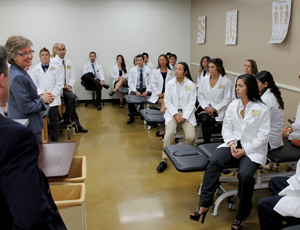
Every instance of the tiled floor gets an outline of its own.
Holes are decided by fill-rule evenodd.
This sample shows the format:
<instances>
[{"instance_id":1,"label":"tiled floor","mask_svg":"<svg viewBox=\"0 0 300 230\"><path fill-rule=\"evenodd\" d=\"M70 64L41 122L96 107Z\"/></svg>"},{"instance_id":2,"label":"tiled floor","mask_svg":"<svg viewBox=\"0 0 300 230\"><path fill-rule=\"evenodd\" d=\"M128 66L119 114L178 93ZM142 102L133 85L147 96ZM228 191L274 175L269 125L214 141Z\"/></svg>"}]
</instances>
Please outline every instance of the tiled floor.
<instances>
[{"instance_id":1,"label":"tiled floor","mask_svg":"<svg viewBox=\"0 0 300 230\"><path fill-rule=\"evenodd\" d=\"M156 129L148 130L141 120L137 118L135 123L127 126L128 115L127 105L121 110L118 105L106 103L101 112L91 105L85 107L82 103L77 109L80 120L84 128L89 129L87 134L71 132L71 140L78 143L75 155L83 155L87 157L86 203L88 229L92 230L105 229L143 230L158 229L181 229L230 229L236 212L229 210L227 201L222 203L217 217L212 216L210 211L203 224L189 220L189 215L197 206L198 200L197 189L203 178L203 173L179 173L170 162L165 172L158 174L156 168L161 158L162 142L155 135ZM253 199L253 209L244 229L259 229L256 207L257 202L260 198L271 194L268 190L255 191ZM59 135L60 142L68 141L66 130ZM236 183L226 184L226 187L236 188Z\"/></svg>"}]
</instances>

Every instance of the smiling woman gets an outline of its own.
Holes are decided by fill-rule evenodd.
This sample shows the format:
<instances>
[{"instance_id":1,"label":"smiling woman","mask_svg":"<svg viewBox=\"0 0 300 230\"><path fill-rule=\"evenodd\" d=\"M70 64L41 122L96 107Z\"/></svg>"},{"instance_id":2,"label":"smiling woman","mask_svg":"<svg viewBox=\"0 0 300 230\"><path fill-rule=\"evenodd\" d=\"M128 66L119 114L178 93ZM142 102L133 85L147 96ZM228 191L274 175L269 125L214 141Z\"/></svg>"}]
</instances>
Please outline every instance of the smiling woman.
<instances>
[{"instance_id":1,"label":"smiling woman","mask_svg":"<svg viewBox=\"0 0 300 230\"><path fill-rule=\"evenodd\" d=\"M37 94L37 89L34 83L29 75L28 76L27 70L32 64L33 54L34 52L31 48L33 44L30 40L24 37L20 36L10 36L5 45L8 55L8 61L11 65L9 73L10 79L10 96L8 101L9 107L8 113L8 117L12 119L29 119L29 123L28 127L33 131L37 139L38 143L42 143L42 135L43 121L42 116L40 112L46 109L45 104L49 104L53 102L54 98L53 94L47 92L40 95Z\"/></svg>"}]
</instances>

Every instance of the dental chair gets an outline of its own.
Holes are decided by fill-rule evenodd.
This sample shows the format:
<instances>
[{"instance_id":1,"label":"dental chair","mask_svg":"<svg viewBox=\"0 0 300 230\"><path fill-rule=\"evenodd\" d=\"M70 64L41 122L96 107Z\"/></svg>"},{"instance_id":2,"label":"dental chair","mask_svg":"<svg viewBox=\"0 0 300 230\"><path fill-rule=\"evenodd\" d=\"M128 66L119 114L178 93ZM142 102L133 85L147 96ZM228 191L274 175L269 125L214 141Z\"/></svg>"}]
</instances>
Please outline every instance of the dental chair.
<instances>
[{"instance_id":1,"label":"dental chair","mask_svg":"<svg viewBox=\"0 0 300 230\"><path fill-rule=\"evenodd\" d=\"M178 171L183 172L192 172L205 171L207 165L210 157L221 143L210 143L208 144L203 144L198 147L187 145L171 145L164 148L164 151L167 155ZM282 147L268 152L268 158L276 164L283 163L287 163L291 164L295 166L300 157L300 148L295 146L291 144L288 140L284 139L284 146ZM215 202L212 211L212 216L217 216L218 212L218 208L221 203L224 199L227 199L229 209L234 210L235 206L234 198L236 197L238 190L236 189L230 191L226 191L221 184L231 181L239 181L235 175L238 169L227 168L226 171L234 172L234 175L231 177L220 177L219 181L220 185L216 192L220 195ZM268 188L268 182L271 178L279 176L292 176L295 172L293 171L277 173L271 173L263 174L263 168L259 167L255 176L256 182L254 189L256 190ZM201 184L198 189L198 194L200 195Z\"/></svg>"}]
</instances>

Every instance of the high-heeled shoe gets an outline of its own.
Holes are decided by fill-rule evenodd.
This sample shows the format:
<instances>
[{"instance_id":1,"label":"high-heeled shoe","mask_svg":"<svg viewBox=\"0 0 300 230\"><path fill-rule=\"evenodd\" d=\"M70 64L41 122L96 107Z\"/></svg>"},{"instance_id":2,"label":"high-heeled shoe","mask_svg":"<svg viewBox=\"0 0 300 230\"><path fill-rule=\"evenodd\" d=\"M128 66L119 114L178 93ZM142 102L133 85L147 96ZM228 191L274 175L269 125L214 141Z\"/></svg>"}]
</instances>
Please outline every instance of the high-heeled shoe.
<instances>
[{"instance_id":1,"label":"high-heeled shoe","mask_svg":"<svg viewBox=\"0 0 300 230\"><path fill-rule=\"evenodd\" d=\"M111 96L113 96L115 93L115 91L113 91L108 94Z\"/></svg>"},{"instance_id":2,"label":"high-heeled shoe","mask_svg":"<svg viewBox=\"0 0 300 230\"><path fill-rule=\"evenodd\" d=\"M202 216L202 218L201 223L203 224L205 220L206 215L208 211L208 209L204 212L200 214L199 213L201 206L198 206L194 213L192 214L190 214L190 219L195 221L199 221L201 214Z\"/></svg>"}]
</instances>

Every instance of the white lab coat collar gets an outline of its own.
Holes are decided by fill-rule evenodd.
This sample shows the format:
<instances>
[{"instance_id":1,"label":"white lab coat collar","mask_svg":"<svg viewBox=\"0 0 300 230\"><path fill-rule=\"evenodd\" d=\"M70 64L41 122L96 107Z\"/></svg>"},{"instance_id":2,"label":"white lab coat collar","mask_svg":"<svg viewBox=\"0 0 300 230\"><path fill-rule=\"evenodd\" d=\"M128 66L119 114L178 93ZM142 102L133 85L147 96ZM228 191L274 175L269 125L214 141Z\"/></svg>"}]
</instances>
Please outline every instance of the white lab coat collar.
<instances>
[{"instance_id":1,"label":"white lab coat collar","mask_svg":"<svg viewBox=\"0 0 300 230\"><path fill-rule=\"evenodd\" d=\"M0 106L0 114L4 116L5 116L5 115L2 108Z\"/></svg>"}]
</instances>

